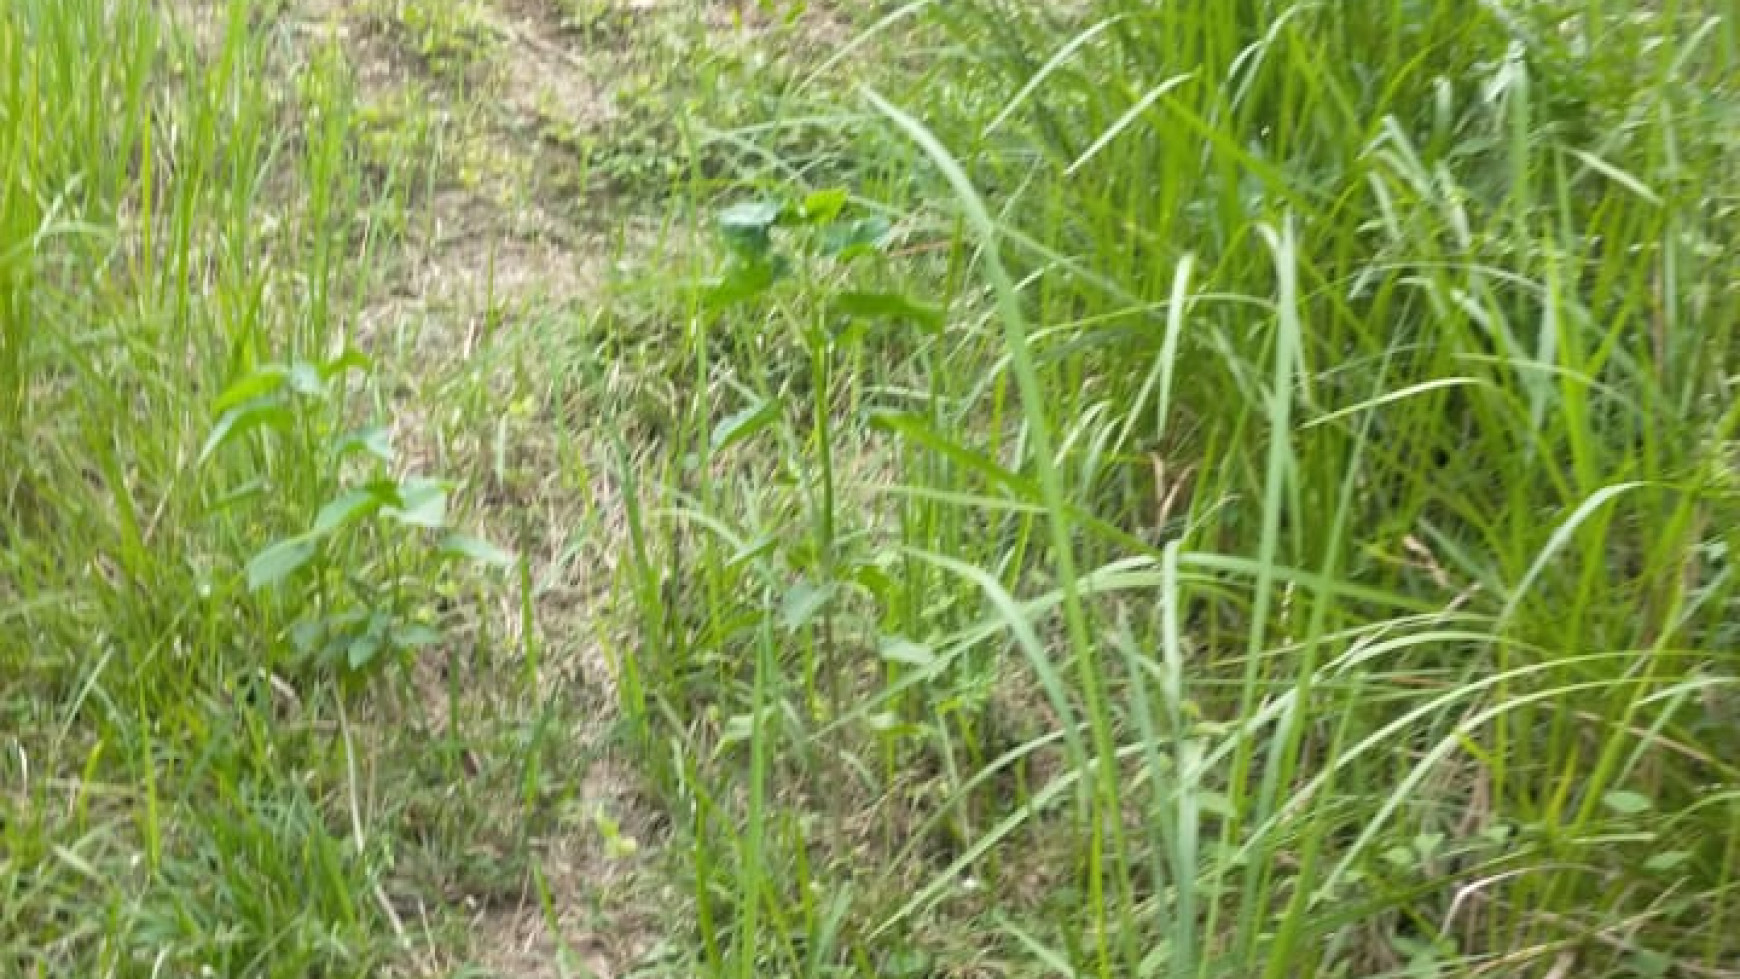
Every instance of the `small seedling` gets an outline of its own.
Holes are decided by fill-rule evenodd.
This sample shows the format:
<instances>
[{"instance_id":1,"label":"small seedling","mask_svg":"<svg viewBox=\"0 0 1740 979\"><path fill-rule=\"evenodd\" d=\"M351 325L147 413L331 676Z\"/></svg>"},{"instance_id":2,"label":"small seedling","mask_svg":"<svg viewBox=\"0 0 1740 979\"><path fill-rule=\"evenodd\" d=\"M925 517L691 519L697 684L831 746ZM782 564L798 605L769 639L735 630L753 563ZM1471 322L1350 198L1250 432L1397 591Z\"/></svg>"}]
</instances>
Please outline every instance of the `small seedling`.
<instances>
[{"instance_id":1,"label":"small seedling","mask_svg":"<svg viewBox=\"0 0 1740 979\"><path fill-rule=\"evenodd\" d=\"M442 638L426 606L427 588L414 572L454 559L500 567L512 564L512 556L484 540L451 529L447 510L452 484L435 478L392 476L387 469L395 459L384 427L338 432L331 424L334 413L326 410L348 371L369 366L365 357L351 350L327 362L264 366L235 382L215 403L220 415L200 457L204 460L249 433L278 438L314 438L318 444L315 455L328 468L321 481L337 488L300 531L272 541L247 561L245 572L249 592L292 587L290 606L301 612L288 634L299 658L353 678ZM342 472L359 456L369 461L371 477L346 484Z\"/></svg>"}]
</instances>

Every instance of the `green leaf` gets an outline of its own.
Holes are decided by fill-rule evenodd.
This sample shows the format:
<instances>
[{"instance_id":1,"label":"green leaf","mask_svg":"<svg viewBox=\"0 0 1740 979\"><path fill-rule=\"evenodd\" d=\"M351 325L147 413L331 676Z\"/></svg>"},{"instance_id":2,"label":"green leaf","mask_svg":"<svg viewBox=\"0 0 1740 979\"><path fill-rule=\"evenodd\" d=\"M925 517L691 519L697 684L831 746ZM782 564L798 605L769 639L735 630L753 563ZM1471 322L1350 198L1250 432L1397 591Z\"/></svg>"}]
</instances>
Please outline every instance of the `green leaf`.
<instances>
[{"instance_id":1,"label":"green leaf","mask_svg":"<svg viewBox=\"0 0 1740 979\"><path fill-rule=\"evenodd\" d=\"M745 743L753 740L759 730L767 729L777 722L778 716L775 708L770 705L755 713L742 713L734 715L727 719L721 729L719 742L716 746L714 757L718 757L726 749L735 744Z\"/></svg>"},{"instance_id":2,"label":"green leaf","mask_svg":"<svg viewBox=\"0 0 1740 979\"><path fill-rule=\"evenodd\" d=\"M401 492L401 485L397 480L390 478L379 478L370 481L359 488L376 496L386 507L403 507L404 501Z\"/></svg>"},{"instance_id":3,"label":"green leaf","mask_svg":"<svg viewBox=\"0 0 1740 979\"><path fill-rule=\"evenodd\" d=\"M822 225L835 221L847 203L849 196L847 191L841 187L813 192L806 196L801 206L801 216L806 223Z\"/></svg>"},{"instance_id":4,"label":"green leaf","mask_svg":"<svg viewBox=\"0 0 1740 979\"><path fill-rule=\"evenodd\" d=\"M719 227L727 233L766 231L778 222L783 211L782 205L772 202L741 202L727 207L720 211L717 220Z\"/></svg>"},{"instance_id":5,"label":"green leaf","mask_svg":"<svg viewBox=\"0 0 1740 979\"><path fill-rule=\"evenodd\" d=\"M727 558L727 567L734 568L763 557L772 552L780 540L771 533L764 533L746 542Z\"/></svg>"},{"instance_id":6,"label":"green leaf","mask_svg":"<svg viewBox=\"0 0 1740 979\"><path fill-rule=\"evenodd\" d=\"M465 534L456 532L446 536L439 545L439 551L446 556L466 559L492 566L505 568L513 566L517 560L515 555L485 540Z\"/></svg>"},{"instance_id":7,"label":"green leaf","mask_svg":"<svg viewBox=\"0 0 1740 979\"><path fill-rule=\"evenodd\" d=\"M936 305L920 302L896 293L847 291L837 295L831 305L833 312L840 315L869 320L880 319L905 320L934 333L942 331L945 318L944 310Z\"/></svg>"},{"instance_id":8,"label":"green leaf","mask_svg":"<svg viewBox=\"0 0 1740 979\"><path fill-rule=\"evenodd\" d=\"M1643 948L1638 948L1633 950L1627 961L1627 965L1633 975L1642 979L1658 979L1668 974L1673 965L1673 960L1664 954Z\"/></svg>"},{"instance_id":9,"label":"green leaf","mask_svg":"<svg viewBox=\"0 0 1740 979\"><path fill-rule=\"evenodd\" d=\"M1644 866L1647 870L1654 872L1663 872L1673 870L1688 861L1692 855L1690 851L1676 850L1655 854L1645 861Z\"/></svg>"},{"instance_id":10,"label":"green leaf","mask_svg":"<svg viewBox=\"0 0 1740 979\"><path fill-rule=\"evenodd\" d=\"M372 360L364 353L353 347L347 347L340 355L320 365L319 371L323 380L329 380L340 374L353 369L367 372L373 365Z\"/></svg>"},{"instance_id":11,"label":"green leaf","mask_svg":"<svg viewBox=\"0 0 1740 979\"><path fill-rule=\"evenodd\" d=\"M1635 815L1648 811L1653 807L1653 803L1647 796L1634 792L1622 790L1607 792L1603 797L1603 804L1612 811L1621 815Z\"/></svg>"},{"instance_id":12,"label":"green leaf","mask_svg":"<svg viewBox=\"0 0 1740 979\"><path fill-rule=\"evenodd\" d=\"M891 221L879 215L872 215L847 222L837 222L826 227L821 236L820 250L822 254L842 260L848 260L859 255L880 249L892 228Z\"/></svg>"},{"instance_id":13,"label":"green leaf","mask_svg":"<svg viewBox=\"0 0 1740 979\"><path fill-rule=\"evenodd\" d=\"M894 585L894 581L883 568L874 563L861 563L851 569L850 580L862 587L879 601L885 601Z\"/></svg>"},{"instance_id":14,"label":"green leaf","mask_svg":"<svg viewBox=\"0 0 1740 979\"><path fill-rule=\"evenodd\" d=\"M795 631L812 621L833 596L836 586L831 582L818 585L801 580L786 593L782 602L781 615L782 625L789 631Z\"/></svg>"},{"instance_id":15,"label":"green leaf","mask_svg":"<svg viewBox=\"0 0 1740 979\"><path fill-rule=\"evenodd\" d=\"M738 260L730 263L719 281L707 290L702 300L708 308L717 310L741 303L759 296L768 291L784 272L786 263L778 257L761 257L748 260Z\"/></svg>"},{"instance_id":16,"label":"green leaf","mask_svg":"<svg viewBox=\"0 0 1740 979\"><path fill-rule=\"evenodd\" d=\"M353 670L360 670L373 662L383 645L381 637L373 631L369 631L355 637L349 645L347 652L347 664Z\"/></svg>"},{"instance_id":17,"label":"green leaf","mask_svg":"<svg viewBox=\"0 0 1740 979\"><path fill-rule=\"evenodd\" d=\"M318 513L310 537L322 537L381 508L382 500L374 493L365 489L348 491L324 505Z\"/></svg>"},{"instance_id":18,"label":"green leaf","mask_svg":"<svg viewBox=\"0 0 1740 979\"><path fill-rule=\"evenodd\" d=\"M615 860L631 856L638 851L638 843L634 836L623 833L619 822L600 808L593 811L594 825L601 838L605 841L607 854Z\"/></svg>"},{"instance_id":19,"label":"green leaf","mask_svg":"<svg viewBox=\"0 0 1740 979\"><path fill-rule=\"evenodd\" d=\"M936 662L935 654L926 646L901 637L887 637L878 644L878 653L881 658L887 661L917 668L927 668Z\"/></svg>"},{"instance_id":20,"label":"green leaf","mask_svg":"<svg viewBox=\"0 0 1740 979\"><path fill-rule=\"evenodd\" d=\"M874 734L892 737L908 737L924 733L924 727L903 720L898 714L888 711L870 713L863 717L867 729Z\"/></svg>"},{"instance_id":21,"label":"green leaf","mask_svg":"<svg viewBox=\"0 0 1740 979\"><path fill-rule=\"evenodd\" d=\"M617 860L632 856L638 852L638 843L635 837L624 835L608 841L606 847L607 856Z\"/></svg>"},{"instance_id":22,"label":"green leaf","mask_svg":"<svg viewBox=\"0 0 1740 979\"><path fill-rule=\"evenodd\" d=\"M779 204L768 202L746 202L733 205L721 211L716 220L721 235L732 250L753 257L763 256L771 247L770 229L780 220L783 209Z\"/></svg>"},{"instance_id":23,"label":"green leaf","mask_svg":"<svg viewBox=\"0 0 1740 979\"><path fill-rule=\"evenodd\" d=\"M370 426L347 434L333 443L332 450L336 459L341 459L358 452L364 452L386 462L392 462L393 456L389 432L384 426Z\"/></svg>"},{"instance_id":24,"label":"green leaf","mask_svg":"<svg viewBox=\"0 0 1740 979\"><path fill-rule=\"evenodd\" d=\"M1236 814L1236 810L1229 797L1221 793L1203 789L1198 789L1193 792L1197 806L1201 812L1227 819L1233 818Z\"/></svg>"},{"instance_id":25,"label":"green leaf","mask_svg":"<svg viewBox=\"0 0 1740 979\"><path fill-rule=\"evenodd\" d=\"M309 561L316 552L316 543L312 538L298 536L278 541L256 554L248 563L246 569L249 591L256 591L279 582Z\"/></svg>"},{"instance_id":26,"label":"green leaf","mask_svg":"<svg viewBox=\"0 0 1740 979\"><path fill-rule=\"evenodd\" d=\"M710 440L712 451L718 453L753 436L776 421L780 416L783 405L779 398L761 401L725 418L715 427Z\"/></svg>"},{"instance_id":27,"label":"green leaf","mask_svg":"<svg viewBox=\"0 0 1740 979\"><path fill-rule=\"evenodd\" d=\"M896 950L889 955L883 966L884 973L892 979L908 979L931 974L932 956L921 949L902 948Z\"/></svg>"},{"instance_id":28,"label":"green leaf","mask_svg":"<svg viewBox=\"0 0 1740 979\"><path fill-rule=\"evenodd\" d=\"M401 625L393 629L390 634L392 643L396 648L407 649L419 648L432 645L441 641L442 636L439 630L427 624L414 622Z\"/></svg>"},{"instance_id":29,"label":"green leaf","mask_svg":"<svg viewBox=\"0 0 1740 979\"><path fill-rule=\"evenodd\" d=\"M325 637L327 631L325 621L318 619L304 619L295 624L290 631L292 643L298 652L304 655L311 655L319 644Z\"/></svg>"},{"instance_id":30,"label":"green leaf","mask_svg":"<svg viewBox=\"0 0 1740 979\"><path fill-rule=\"evenodd\" d=\"M434 529L445 527L446 519L447 491L444 484L435 480L419 478L408 480L399 486L400 505L386 507L383 512L403 524Z\"/></svg>"},{"instance_id":31,"label":"green leaf","mask_svg":"<svg viewBox=\"0 0 1740 979\"><path fill-rule=\"evenodd\" d=\"M273 397L250 402L226 411L218 420L200 452L198 463L203 464L221 447L233 439L249 431L263 426L275 429L287 428L292 419L288 410Z\"/></svg>"},{"instance_id":32,"label":"green leaf","mask_svg":"<svg viewBox=\"0 0 1740 979\"><path fill-rule=\"evenodd\" d=\"M361 608L349 608L325 617L324 624L327 631L335 635L352 632L368 623L373 621L376 616Z\"/></svg>"},{"instance_id":33,"label":"green leaf","mask_svg":"<svg viewBox=\"0 0 1740 979\"><path fill-rule=\"evenodd\" d=\"M283 386L287 372L281 365L265 365L232 383L213 403L213 411L221 414L248 402L276 392Z\"/></svg>"},{"instance_id":34,"label":"green leaf","mask_svg":"<svg viewBox=\"0 0 1740 979\"><path fill-rule=\"evenodd\" d=\"M324 397L327 393L325 380L318 365L301 362L291 364L286 374L286 379L291 390L298 394L309 396Z\"/></svg>"}]
</instances>

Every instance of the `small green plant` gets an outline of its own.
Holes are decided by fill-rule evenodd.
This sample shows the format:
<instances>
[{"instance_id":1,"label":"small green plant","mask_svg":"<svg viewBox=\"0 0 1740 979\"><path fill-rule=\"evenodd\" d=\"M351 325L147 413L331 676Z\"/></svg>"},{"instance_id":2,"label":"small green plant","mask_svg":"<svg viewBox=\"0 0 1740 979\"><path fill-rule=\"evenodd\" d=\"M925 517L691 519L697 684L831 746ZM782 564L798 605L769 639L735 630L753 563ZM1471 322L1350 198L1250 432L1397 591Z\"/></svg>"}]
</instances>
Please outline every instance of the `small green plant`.
<instances>
[{"instance_id":1,"label":"small green plant","mask_svg":"<svg viewBox=\"0 0 1740 979\"><path fill-rule=\"evenodd\" d=\"M843 217L850 197L843 188L813 192L796 201L753 201L734 204L718 212L715 225L729 257L725 270L706 296L706 305L717 310L761 296L802 263L806 272L819 271L816 264L825 259L842 266L858 258L875 253L885 243L892 228L887 218L876 212L849 219ZM859 293L841 293L861 298L844 300L842 311L874 316L880 311L917 316L924 325L940 326L940 312L888 295L886 309ZM821 285L810 275L805 275L803 283ZM784 232L784 240L776 241L776 230Z\"/></svg>"},{"instance_id":2,"label":"small green plant","mask_svg":"<svg viewBox=\"0 0 1740 979\"><path fill-rule=\"evenodd\" d=\"M436 75L451 77L462 76L491 57L498 49L500 39L479 5L469 0L397 0L391 11L391 21L407 40L412 49Z\"/></svg>"},{"instance_id":3,"label":"small green plant","mask_svg":"<svg viewBox=\"0 0 1740 979\"><path fill-rule=\"evenodd\" d=\"M614 44L632 30L637 16L645 16L644 12L614 0L557 0L560 22L564 30L575 33L587 46Z\"/></svg>"},{"instance_id":4,"label":"small green plant","mask_svg":"<svg viewBox=\"0 0 1740 979\"><path fill-rule=\"evenodd\" d=\"M714 221L727 255L722 272L706 287L701 304L718 314L762 303L792 302L778 318L793 322L810 370L785 382L786 391L757 396L748 406L717 421L708 440L710 454L722 454L782 419L789 400L799 395L809 406L806 448L815 465L815 480L808 488L812 533L782 549L782 556L796 576L780 600L781 629L793 633L821 621L824 647L833 645L832 612L841 589L853 588L879 600L892 558L887 550L847 551L838 524L837 477L834 461L836 380L841 364L874 323L909 325L929 334L940 333L945 322L943 309L888 288L854 288L859 280L876 278L876 270L856 271L855 265L883 254L893 226L879 211L849 215L850 195L836 187L784 201L748 201L725 207ZM845 666L811 661L808 683L813 698L816 671L837 677ZM783 301L778 294L787 288L796 299Z\"/></svg>"},{"instance_id":5,"label":"small green plant","mask_svg":"<svg viewBox=\"0 0 1740 979\"><path fill-rule=\"evenodd\" d=\"M285 604L297 613L288 633L301 659L347 678L364 676L442 638L432 611L436 596L416 572L435 561L466 560L504 568L512 563L511 556L487 542L449 528L448 503L451 483L426 477L395 477L390 470L394 458L386 430L377 426L343 432L334 422L340 415L334 404L349 372L368 368L368 360L352 350L325 362L261 366L234 383L213 405L219 418L201 454L202 461L245 435L307 442L306 458L319 459L326 471L312 476L320 485L333 487L330 497L298 531L273 541L246 563L247 589L258 592L281 585L297 585Z\"/></svg>"},{"instance_id":6,"label":"small green plant","mask_svg":"<svg viewBox=\"0 0 1740 979\"><path fill-rule=\"evenodd\" d=\"M358 105L353 126L362 161L373 171L383 177L396 175L404 168L426 160L436 140L438 124L429 108L431 94L422 85L412 81L385 94L376 100Z\"/></svg>"}]
</instances>

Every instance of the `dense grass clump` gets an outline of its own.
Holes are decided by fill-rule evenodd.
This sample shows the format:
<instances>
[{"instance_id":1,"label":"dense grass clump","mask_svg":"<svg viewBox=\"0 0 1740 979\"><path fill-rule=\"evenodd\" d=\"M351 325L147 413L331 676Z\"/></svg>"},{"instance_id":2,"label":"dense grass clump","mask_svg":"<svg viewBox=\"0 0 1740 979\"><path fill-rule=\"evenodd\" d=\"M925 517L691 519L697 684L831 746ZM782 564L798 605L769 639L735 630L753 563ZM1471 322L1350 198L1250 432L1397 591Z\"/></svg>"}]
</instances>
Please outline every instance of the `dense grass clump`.
<instances>
[{"instance_id":1,"label":"dense grass clump","mask_svg":"<svg viewBox=\"0 0 1740 979\"><path fill-rule=\"evenodd\" d=\"M792 164L762 212L725 192L723 281L687 307L692 388L656 510L637 512L633 580L645 645L624 658L626 702L664 787L693 823L692 885L708 974L1361 975L1399 973L1714 975L1734 967L1736 618L1736 268L1737 28L1714 4L1155 4L1114 1L1083 5L973 4L901 7L873 27L908 52L940 35L923 93L865 92L886 142L861 160L855 207L895 219L881 254L845 262L809 244L815 194Z\"/></svg>"}]
</instances>

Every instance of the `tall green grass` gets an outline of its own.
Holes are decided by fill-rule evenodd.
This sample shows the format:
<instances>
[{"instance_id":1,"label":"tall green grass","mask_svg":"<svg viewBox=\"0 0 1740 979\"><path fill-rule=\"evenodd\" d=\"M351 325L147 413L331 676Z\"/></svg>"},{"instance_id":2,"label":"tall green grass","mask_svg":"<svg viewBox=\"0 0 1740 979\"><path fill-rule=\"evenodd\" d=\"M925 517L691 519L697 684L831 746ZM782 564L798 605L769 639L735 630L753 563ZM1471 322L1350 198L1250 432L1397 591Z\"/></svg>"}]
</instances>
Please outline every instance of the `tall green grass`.
<instances>
[{"instance_id":1,"label":"tall green grass","mask_svg":"<svg viewBox=\"0 0 1740 979\"><path fill-rule=\"evenodd\" d=\"M1740 24L1708 0L1157 4L918 3L867 16L858 36L762 97L772 117L728 132L685 123L683 201L720 232L715 252L670 259L580 337L541 337L574 364L584 404L607 403L620 372L647 383L561 444L614 439L621 517L620 621L599 622L635 756L669 815L669 943L646 970L712 976L1732 975L1740 842L1736 430ZM483 897L535 891L553 923L564 912L533 857L573 750L555 751L560 707L543 689L531 568L521 564L514 691L461 690L503 645L454 562L507 556L448 527L449 484L407 469L384 439L393 397L355 328L423 160L358 175L349 78L336 48L303 61L241 0L202 50L150 4L16 0L0 8L0 861L0 975L372 975L437 973L469 939L441 909L448 875ZM435 724L405 667L446 654L447 718ZM532 721L471 717L487 703L532 702ZM455 398L474 416L492 409L480 387Z\"/></svg>"},{"instance_id":2,"label":"tall green grass","mask_svg":"<svg viewBox=\"0 0 1740 979\"><path fill-rule=\"evenodd\" d=\"M1717 4L1154 4L1109 0L1070 8L989 2L900 8L873 30L938 43L922 88L863 94L882 121L854 138L854 212L896 219L881 255L845 262L816 251L795 219L767 232L789 268L782 279L740 255L722 265L723 284L676 303L687 384L663 473L641 482L631 594L646 641L625 654L626 708L693 838L687 865L708 975L1720 975L1734 967L1735 797L1735 382L1736 26ZM737 185L695 178L702 208L770 198L806 213L809 161L795 158ZM938 331L913 309L934 301L948 311Z\"/></svg>"},{"instance_id":3,"label":"tall green grass","mask_svg":"<svg viewBox=\"0 0 1740 979\"><path fill-rule=\"evenodd\" d=\"M381 423L368 359L355 352L355 324L382 240L370 209L393 193L361 186L351 164L348 78L340 52L286 53L243 1L218 8L214 45L203 49L157 4L19 0L0 7L0 489L0 938L0 975L375 975L412 955L412 938L388 892L406 811L419 803L418 772L376 762L406 733L428 729L393 679L373 703L357 688L362 677L297 642L300 635L352 625L349 665L365 665L376 650L432 635L433 585L449 576L414 530L364 519L368 503L411 524L441 524L438 487L396 483ZM290 553L315 562L296 576L280 559ZM346 701L370 706L367 725L346 715ZM374 494L361 503L342 491L361 482ZM333 533L317 541L300 535L324 524Z\"/></svg>"}]
</instances>

